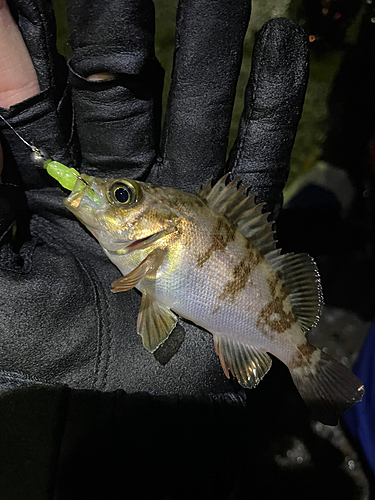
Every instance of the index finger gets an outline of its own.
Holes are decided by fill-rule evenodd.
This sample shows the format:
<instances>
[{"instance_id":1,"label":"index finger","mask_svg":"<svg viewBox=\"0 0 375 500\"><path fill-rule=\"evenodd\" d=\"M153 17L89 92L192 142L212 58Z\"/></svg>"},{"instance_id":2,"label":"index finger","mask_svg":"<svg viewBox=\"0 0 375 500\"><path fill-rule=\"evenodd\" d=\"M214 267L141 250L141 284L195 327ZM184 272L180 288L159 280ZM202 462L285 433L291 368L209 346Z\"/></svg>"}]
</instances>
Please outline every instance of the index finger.
<instances>
[{"instance_id":1,"label":"index finger","mask_svg":"<svg viewBox=\"0 0 375 500\"><path fill-rule=\"evenodd\" d=\"M163 72L154 54L154 6L152 0L123 1L119 0L92 2L84 2L76 0L66 0L72 54L69 64L75 122L82 159L82 169L91 175L100 176L104 174L119 177L144 178L155 159L159 133L160 107Z\"/></svg>"}]
</instances>

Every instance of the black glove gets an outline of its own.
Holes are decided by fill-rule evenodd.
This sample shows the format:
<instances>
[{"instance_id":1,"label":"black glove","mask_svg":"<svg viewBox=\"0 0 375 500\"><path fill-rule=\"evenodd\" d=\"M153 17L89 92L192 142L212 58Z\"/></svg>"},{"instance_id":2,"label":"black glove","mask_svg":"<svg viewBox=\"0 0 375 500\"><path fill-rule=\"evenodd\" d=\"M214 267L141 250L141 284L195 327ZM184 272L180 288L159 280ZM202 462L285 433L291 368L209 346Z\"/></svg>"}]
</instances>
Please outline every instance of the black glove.
<instances>
[{"instance_id":1,"label":"black glove","mask_svg":"<svg viewBox=\"0 0 375 500\"><path fill-rule=\"evenodd\" d=\"M307 77L307 45L305 36L295 24L285 19L269 21L260 31L254 53L252 74L246 93L246 104L235 146L226 164L226 149L236 84L242 57L242 45L250 14L249 0L181 1L177 18L175 62L162 142L159 150L160 112L162 72L154 54L154 15L151 1L98 3L67 1L72 51L67 91L65 87L65 67L55 48L52 11L48 2L41 1L13 1L11 6L35 65L41 89L39 94L1 113L27 141L47 150L53 158L90 175L146 179L192 192L211 176L218 177L228 169L253 186L276 216L280 208L283 187L287 177L290 154L301 110ZM62 206L63 191L42 171L36 170L30 163L28 150L10 130L3 128L6 145L3 182L16 182L18 172L32 215L29 226L31 237L18 249L6 238L0 253L1 351L0 366L4 388L59 383L75 389L124 390L128 393L145 392L155 396L197 397L202 404L214 400L244 404L243 392L235 382L225 378L214 350L211 335L182 320L168 341L154 356L144 349L135 327L141 297L136 290L112 296L109 285L119 277L119 272L106 258L97 243ZM113 79L93 82L89 76L104 73L115 75ZM268 384L263 381L255 399L263 397ZM164 409L166 420L172 415L167 403ZM197 426L203 421L197 411Z\"/></svg>"},{"instance_id":2,"label":"black glove","mask_svg":"<svg viewBox=\"0 0 375 500\"><path fill-rule=\"evenodd\" d=\"M11 4L36 68L41 88L41 94L1 112L27 141L47 150L55 159L91 175L151 179L162 184L193 191L211 176L218 177L227 167L250 183L277 213L281 202L281 190L287 177L289 157L300 113L307 77L305 34L289 20L274 20L265 25L259 34L254 56L252 77L247 90L245 111L241 121L238 140L226 167L225 156L236 83L241 62L242 46L250 12L249 2L182 2L178 10L175 62L161 150L157 149L158 139L162 72L155 58L153 44L154 34L153 5L147 0L133 3L90 4L90 9L82 2L67 2L72 56L69 62L74 129L68 134L77 140L67 144L61 131L59 113L67 120L68 95L62 89L61 62L54 45L52 12L47 2L15 2ZM118 271L106 258L97 244L61 205L62 190L30 164L28 150L9 129L3 129L22 178L32 215L30 226L32 238L21 251L26 268L19 265L19 258L3 246L7 259L2 258L1 289L4 310L17 311L2 327L1 368L8 371L23 372L45 382L59 381L73 387L107 390L146 391L152 394L183 394L190 395L231 393L238 390L223 374L209 334L181 321L186 335L176 355L163 365L144 349L135 328L140 299L136 291L115 296L110 293L110 283L119 277ZM114 79L93 83L87 77L99 73L111 73ZM181 328L172 339L179 344L184 334ZM5 157L4 181L7 176L7 161Z\"/></svg>"},{"instance_id":3,"label":"black glove","mask_svg":"<svg viewBox=\"0 0 375 500\"><path fill-rule=\"evenodd\" d=\"M234 2L182 2L178 12L175 63L160 155L157 149L160 112L161 70L155 58L153 44L154 32L153 7L150 2L95 4L88 8L83 2L67 2L73 54L69 62L74 128L69 135L78 139L70 144L65 143L59 120L60 109L66 121L68 100L65 92L61 97L61 61L54 46L52 11L46 2L14 2L13 8L39 77L41 94L1 112L28 141L49 151L53 158L68 165L78 164L79 171L98 176L149 178L162 184L193 191L211 176L218 177L227 167L250 183L277 213L281 202L281 190L287 177L289 157L301 109L307 74L305 34L289 20L275 20L265 25L259 34L254 56L252 78L247 90L245 112L241 122L238 140L226 167L225 157L236 82L241 62L242 46L250 12L249 1ZM213 348L211 335L183 322L186 337L176 355L164 366L144 349L135 327L140 298L136 291L116 296L110 295L110 283L119 277L118 272L102 253L99 246L61 206L62 190L30 164L28 150L10 130L3 129L20 172L33 216L30 224L32 239L23 258L29 264L27 270L19 265L16 272L6 247L7 259L2 259L1 290L5 309L19 312L3 325L1 369L9 371L23 372L45 382L58 381L74 387L110 390L121 388L131 392L142 390L155 394L200 394L233 392L234 386L225 379ZM90 75L104 72L114 74L114 79L101 82L88 81ZM181 330L173 337L179 343L183 334Z\"/></svg>"}]
</instances>

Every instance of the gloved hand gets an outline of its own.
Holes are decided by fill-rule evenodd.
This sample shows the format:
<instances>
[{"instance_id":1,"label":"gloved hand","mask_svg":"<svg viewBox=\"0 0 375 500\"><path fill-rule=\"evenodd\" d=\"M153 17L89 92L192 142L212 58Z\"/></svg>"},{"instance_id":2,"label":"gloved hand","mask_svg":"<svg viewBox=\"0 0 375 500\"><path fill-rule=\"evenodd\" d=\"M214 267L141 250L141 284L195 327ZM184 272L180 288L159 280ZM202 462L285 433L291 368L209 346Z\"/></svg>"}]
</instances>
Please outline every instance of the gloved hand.
<instances>
[{"instance_id":1,"label":"gloved hand","mask_svg":"<svg viewBox=\"0 0 375 500\"><path fill-rule=\"evenodd\" d=\"M211 176L217 177L227 169L251 184L276 215L281 206L281 191L287 178L289 158L301 110L307 75L305 34L289 20L274 20L262 27L254 52L253 67L237 141L226 164L226 150L236 83L242 57L242 45L250 14L249 0L214 2L201 0L180 2L177 16L175 61L162 141L159 149L159 133L162 71L154 55L154 11L151 1L98 3L67 2L72 56L68 63L69 79L68 92L65 86L65 66L56 51L52 9L49 2L41 1L11 1L10 7L19 26L38 76L40 93L0 112L26 140L47 150L54 159L91 175L145 179L193 192ZM236 393L238 387L225 378L214 350L211 335L183 321L165 348L154 357L143 348L140 337L135 333L140 297L136 291L110 295L110 285L120 274L106 258L98 245L60 204L64 193L45 173L37 170L30 164L29 151L9 129L2 127L6 143L3 181L14 180L18 171L31 213L30 226L31 238L14 251L9 243L2 246L0 288L2 306L0 367L3 371L22 373L43 382L61 382L75 388L122 389L129 392L144 391L154 394L202 395ZM99 74L106 79L91 78Z\"/></svg>"},{"instance_id":2,"label":"gloved hand","mask_svg":"<svg viewBox=\"0 0 375 500\"><path fill-rule=\"evenodd\" d=\"M234 450L243 445L252 426L242 412L243 394L236 382L226 379L214 350L211 335L182 320L166 344L153 355L144 348L135 328L141 298L136 290L117 295L110 294L110 284L120 277L117 269L108 261L98 244L60 203L66 193L43 171L36 170L29 161L29 150L1 123L5 160L0 195L6 207L1 213L3 233L0 250L0 381L3 391L18 387L64 384L75 390L49 388L47 392L16 393L7 408L7 422L17 421L17 409L28 403L24 436L39 436L31 422L43 422L41 436L55 435L55 446L48 457L59 457L59 464L66 464L83 449L88 450L84 458L77 460L77 474L95 498L98 477L103 470L91 456L92 447L100 435L99 450L118 440L123 456L107 451L101 464L132 472L124 478L145 477L153 483L162 477L165 462L172 469L169 478L183 477L198 444L208 452L194 467L198 486L208 475L216 485L216 499L224 494L221 472L242 462ZM26 140L47 151L56 160L90 175L137 178L192 191L212 176L216 178L229 169L254 187L276 216L282 200L281 191L287 177L289 158L301 110L307 77L306 40L302 31L289 20L275 20L266 24L259 33L253 59L253 67L237 141L226 163L226 150L236 83L242 57L242 45L250 14L249 0L181 0L177 16L175 61L162 141L159 148L162 72L154 54L154 11L150 0L99 2L67 1L72 56L68 64L68 87L66 83L67 66L55 49L53 13L50 4L44 0L20 0L9 3L35 67L41 92L0 112ZM267 393L267 386L277 366L251 395L261 423L258 403L267 395L277 406L286 394ZM75 468L72 464L59 485L74 484ZM264 445L262 432L254 431L254 450ZM89 458L90 481L79 467ZM134 392L146 392L155 397L138 398ZM22 193L26 195L28 211L21 207ZM222 455L237 457L230 466ZM220 401L237 403L223 410ZM210 409L201 402L219 400ZM181 462L173 462L180 444ZM27 452L44 440L34 439ZM274 414L267 425L274 432ZM27 468L32 478L41 471ZM243 459L250 460L245 446ZM156 396L169 396L168 403ZM175 498L185 498L180 489ZM181 425L187 417L190 426Z\"/></svg>"}]
</instances>

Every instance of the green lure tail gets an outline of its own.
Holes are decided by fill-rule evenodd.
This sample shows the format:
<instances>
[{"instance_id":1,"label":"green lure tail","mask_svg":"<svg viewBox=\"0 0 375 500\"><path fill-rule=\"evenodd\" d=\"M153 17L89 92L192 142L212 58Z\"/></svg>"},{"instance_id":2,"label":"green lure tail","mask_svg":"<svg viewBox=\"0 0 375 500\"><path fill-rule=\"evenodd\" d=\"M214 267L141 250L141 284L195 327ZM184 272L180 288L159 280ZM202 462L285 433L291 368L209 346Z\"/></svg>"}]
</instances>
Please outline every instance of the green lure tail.
<instances>
[{"instance_id":1,"label":"green lure tail","mask_svg":"<svg viewBox=\"0 0 375 500\"><path fill-rule=\"evenodd\" d=\"M43 168L47 170L48 174L60 183L61 186L70 191L72 191L78 178L84 182L80 175L74 168L70 168L54 160L49 159L44 162Z\"/></svg>"},{"instance_id":2,"label":"green lure tail","mask_svg":"<svg viewBox=\"0 0 375 500\"><path fill-rule=\"evenodd\" d=\"M56 161L48 159L44 162L43 167L51 177L58 181L61 186L69 191L73 191L74 188L77 181L80 181L80 188L75 191L78 192L85 188L88 188L87 194L96 204L100 204L100 198L81 175L80 173L73 168L70 168Z\"/></svg>"}]
</instances>

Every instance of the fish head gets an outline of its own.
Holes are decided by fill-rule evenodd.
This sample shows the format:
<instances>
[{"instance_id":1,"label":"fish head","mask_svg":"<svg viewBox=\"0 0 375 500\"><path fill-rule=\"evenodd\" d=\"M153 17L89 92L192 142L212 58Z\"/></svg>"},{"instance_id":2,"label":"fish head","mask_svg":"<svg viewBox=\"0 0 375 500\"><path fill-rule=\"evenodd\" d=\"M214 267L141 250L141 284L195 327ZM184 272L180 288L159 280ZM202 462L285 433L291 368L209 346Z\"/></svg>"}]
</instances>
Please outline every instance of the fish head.
<instances>
[{"instance_id":1,"label":"fish head","mask_svg":"<svg viewBox=\"0 0 375 500\"><path fill-rule=\"evenodd\" d=\"M176 217L169 207L162 195L163 188L126 178L115 179L111 178L96 178L84 174L77 181L70 195L63 200L64 206L78 218L98 240L102 247L111 252L116 252L126 249L135 249L147 243L150 244L167 232L173 231Z\"/></svg>"}]
</instances>

